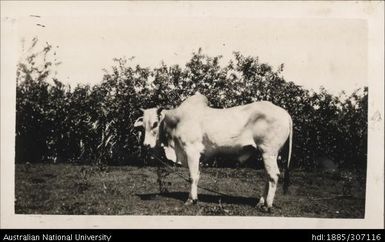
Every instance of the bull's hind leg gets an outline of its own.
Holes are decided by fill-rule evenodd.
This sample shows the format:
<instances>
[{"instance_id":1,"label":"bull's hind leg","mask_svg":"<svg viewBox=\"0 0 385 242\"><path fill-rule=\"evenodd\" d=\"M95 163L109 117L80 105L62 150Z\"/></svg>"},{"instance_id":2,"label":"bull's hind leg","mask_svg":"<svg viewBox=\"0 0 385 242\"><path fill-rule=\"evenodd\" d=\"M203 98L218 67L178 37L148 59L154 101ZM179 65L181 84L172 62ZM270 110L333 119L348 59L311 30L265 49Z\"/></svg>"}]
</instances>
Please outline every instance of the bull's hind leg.
<instances>
[{"instance_id":1,"label":"bull's hind leg","mask_svg":"<svg viewBox=\"0 0 385 242\"><path fill-rule=\"evenodd\" d=\"M268 179L265 185L263 194L260 198L257 204L257 208L263 208L266 204L265 205L265 200L266 198L269 186Z\"/></svg>"},{"instance_id":2,"label":"bull's hind leg","mask_svg":"<svg viewBox=\"0 0 385 242\"><path fill-rule=\"evenodd\" d=\"M266 153L267 154L263 154L263 156L264 164L267 175L267 185L266 183L267 191L265 197L265 204L267 208L268 211L271 212L275 194L278 182L278 178L280 173L279 170L277 163L277 156L275 153L274 155Z\"/></svg>"},{"instance_id":3,"label":"bull's hind leg","mask_svg":"<svg viewBox=\"0 0 385 242\"><path fill-rule=\"evenodd\" d=\"M190 150L189 152L188 148L186 151L188 163L189 168L191 185L191 189L188 200L185 203L185 205L196 204L198 200L198 184L200 176L199 168L200 152L196 152L195 150Z\"/></svg>"}]
</instances>

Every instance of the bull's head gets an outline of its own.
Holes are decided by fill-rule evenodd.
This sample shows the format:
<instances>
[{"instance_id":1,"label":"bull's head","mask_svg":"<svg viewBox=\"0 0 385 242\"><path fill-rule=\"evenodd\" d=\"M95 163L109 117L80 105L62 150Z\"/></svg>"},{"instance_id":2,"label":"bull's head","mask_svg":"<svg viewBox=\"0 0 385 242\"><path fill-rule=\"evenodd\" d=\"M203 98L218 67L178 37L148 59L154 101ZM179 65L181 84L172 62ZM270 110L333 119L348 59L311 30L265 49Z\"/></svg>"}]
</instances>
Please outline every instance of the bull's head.
<instances>
[{"instance_id":1,"label":"bull's head","mask_svg":"<svg viewBox=\"0 0 385 242\"><path fill-rule=\"evenodd\" d=\"M163 109L161 108L152 108L150 109L141 109L143 112L143 116L137 119L134 124L134 127L143 127L144 129L145 137L143 143L146 146L148 146L152 148L155 148L158 143L159 139L159 127L161 120L162 116L161 114Z\"/></svg>"}]
</instances>

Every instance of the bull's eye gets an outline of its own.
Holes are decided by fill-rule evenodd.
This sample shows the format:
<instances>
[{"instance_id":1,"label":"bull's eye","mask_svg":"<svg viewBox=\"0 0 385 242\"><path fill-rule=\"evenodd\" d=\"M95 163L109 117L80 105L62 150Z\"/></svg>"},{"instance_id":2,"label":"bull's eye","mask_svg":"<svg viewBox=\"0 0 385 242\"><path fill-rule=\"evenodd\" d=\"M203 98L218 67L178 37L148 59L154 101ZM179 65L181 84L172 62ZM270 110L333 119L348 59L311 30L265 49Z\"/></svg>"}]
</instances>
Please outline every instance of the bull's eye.
<instances>
[{"instance_id":1,"label":"bull's eye","mask_svg":"<svg viewBox=\"0 0 385 242\"><path fill-rule=\"evenodd\" d=\"M158 122L154 122L152 127L153 129L157 127L158 126Z\"/></svg>"}]
</instances>

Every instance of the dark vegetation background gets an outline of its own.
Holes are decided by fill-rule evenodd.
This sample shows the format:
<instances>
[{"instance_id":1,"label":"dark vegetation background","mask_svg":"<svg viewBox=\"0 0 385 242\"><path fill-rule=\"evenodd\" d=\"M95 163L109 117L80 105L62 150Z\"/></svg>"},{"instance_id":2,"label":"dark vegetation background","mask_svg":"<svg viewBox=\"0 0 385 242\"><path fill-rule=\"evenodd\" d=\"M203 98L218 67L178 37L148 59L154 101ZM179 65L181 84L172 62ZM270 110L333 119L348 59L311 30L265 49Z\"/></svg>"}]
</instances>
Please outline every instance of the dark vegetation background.
<instances>
[{"instance_id":1,"label":"dark vegetation background","mask_svg":"<svg viewBox=\"0 0 385 242\"><path fill-rule=\"evenodd\" d=\"M318 168L328 159L341 168L357 169L365 173L367 161L367 130L368 88L364 87L348 95L342 93L338 96L330 94L322 86L319 91L308 90L284 79L283 74L284 64L275 69L267 63L261 63L257 57L245 56L235 51L233 58L224 66L219 66L220 56L209 57L199 49L184 66L162 64L154 69L146 68L134 64L133 58L116 58L114 66L106 70L101 83L97 85L66 85L52 75L56 65L60 64L56 57L56 48L47 42L42 50L37 48L38 38L33 38L28 54L19 62L17 70L16 140L16 163L64 163L110 165L141 165L151 163L151 159L141 150L139 132L133 129L134 121L141 115L139 109L159 106L170 108L177 106L187 97L198 91L207 96L213 107L224 108L249 103L253 101L266 100L284 108L291 114L294 124L294 133L292 167L310 169Z\"/></svg>"}]
</instances>

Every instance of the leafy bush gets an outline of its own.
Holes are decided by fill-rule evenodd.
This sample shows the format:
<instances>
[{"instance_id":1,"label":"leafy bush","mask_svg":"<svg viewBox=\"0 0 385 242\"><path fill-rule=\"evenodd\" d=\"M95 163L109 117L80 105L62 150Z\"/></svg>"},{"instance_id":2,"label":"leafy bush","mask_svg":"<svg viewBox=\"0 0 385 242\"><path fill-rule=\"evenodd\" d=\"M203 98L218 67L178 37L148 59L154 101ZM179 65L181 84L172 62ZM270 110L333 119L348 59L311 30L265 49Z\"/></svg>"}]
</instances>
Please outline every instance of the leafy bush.
<instances>
[{"instance_id":1,"label":"leafy bush","mask_svg":"<svg viewBox=\"0 0 385 242\"><path fill-rule=\"evenodd\" d=\"M142 151L139 133L133 129L133 123L141 114L139 109L160 106L171 108L176 107L187 97L198 91L207 96L212 107L225 108L261 100L270 101L288 110L294 121L293 165L302 168L317 168L317 157L327 157L349 168L366 168L367 152L367 113L368 91L367 87L357 90L349 96L344 95L336 96L329 94L323 87L317 92L306 89L284 79L282 75L283 63L276 71L268 64L259 62L258 57L245 56L238 52L234 52L234 58L225 66L220 65L221 56L211 57L204 55L200 48L183 67L178 65L168 66L164 63L153 69L141 67L124 58L115 58L115 65L105 72L101 83L93 86L81 85L72 88L49 76L52 71L52 65L44 62L38 66L35 61L39 54L32 54L18 64L16 143L16 162L62 162L89 163L101 165L120 164L143 164L148 154ZM48 55L52 49L45 49L41 54Z\"/></svg>"}]
</instances>

